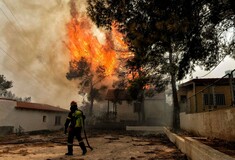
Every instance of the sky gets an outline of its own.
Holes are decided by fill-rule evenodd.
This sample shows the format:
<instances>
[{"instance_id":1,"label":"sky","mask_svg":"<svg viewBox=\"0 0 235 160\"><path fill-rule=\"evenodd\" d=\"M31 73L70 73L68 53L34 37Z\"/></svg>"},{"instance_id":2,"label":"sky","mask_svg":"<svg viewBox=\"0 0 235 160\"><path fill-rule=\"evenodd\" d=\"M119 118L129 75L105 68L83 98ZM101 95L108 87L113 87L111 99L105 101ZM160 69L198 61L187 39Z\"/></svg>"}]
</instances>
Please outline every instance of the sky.
<instances>
[{"instance_id":1,"label":"sky","mask_svg":"<svg viewBox=\"0 0 235 160\"><path fill-rule=\"evenodd\" d=\"M13 81L13 86L10 90L19 97L32 97L32 102L39 103L43 103L67 108L72 100L80 102L82 98L78 95L77 82L67 80L65 76L68 71L69 58L69 52L64 42L66 42L66 25L70 18L70 13L69 0L19 0L1 0L0 5L0 74L2 74L9 80ZM78 6L80 10L84 10L84 6L81 2Z\"/></svg>"},{"instance_id":2,"label":"sky","mask_svg":"<svg viewBox=\"0 0 235 160\"><path fill-rule=\"evenodd\" d=\"M78 83L75 81L68 81L65 76L68 71L70 57L69 55L69 51L66 47L65 43L67 39L66 26L70 19L70 9L69 0L16 0L0 0L0 74L3 74L7 80L13 81L13 88L10 90L19 97L31 97L33 102L38 103L42 103L68 108L70 102L75 99L80 105L82 101L82 97L78 95ZM229 58L225 58L220 64L209 73L209 71L204 71L199 67L195 68L197 72L193 73L193 78L210 78L214 77L218 78L223 76L227 70L231 70L235 69L235 61ZM77 9L81 12L85 12L85 0L78 0Z\"/></svg>"},{"instance_id":3,"label":"sky","mask_svg":"<svg viewBox=\"0 0 235 160\"><path fill-rule=\"evenodd\" d=\"M193 72L192 76L189 76L185 79L182 81L188 81L189 79L198 78L219 78L223 77L226 73L224 72L229 71L231 71L235 69L235 60L231 58L227 57L225 57L224 60L223 60L216 66L212 68L208 71L206 71L201 67L197 66L195 69L195 72Z\"/></svg>"}]
</instances>

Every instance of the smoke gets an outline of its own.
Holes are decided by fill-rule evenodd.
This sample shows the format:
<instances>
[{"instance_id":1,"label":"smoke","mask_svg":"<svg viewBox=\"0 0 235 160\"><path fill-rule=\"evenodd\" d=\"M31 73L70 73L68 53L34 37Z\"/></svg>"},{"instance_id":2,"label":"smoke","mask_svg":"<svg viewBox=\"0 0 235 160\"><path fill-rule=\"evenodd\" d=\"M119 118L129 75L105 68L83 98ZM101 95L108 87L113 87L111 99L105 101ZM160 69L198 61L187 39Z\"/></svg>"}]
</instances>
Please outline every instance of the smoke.
<instances>
[{"instance_id":1,"label":"smoke","mask_svg":"<svg viewBox=\"0 0 235 160\"><path fill-rule=\"evenodd\" d=\"M1 14L1 30L0 34L2 43L0 43L1 47L4 51L1 53L5 56L2 56L1 70L8 80L13 80L13 93L20 97L32 97L32 101L40 103L45 103L66 108L70 101L73 100L80 102L81 98L78 94L77 81L68 81L65 76L68 69L69 61L70 59L68 51L63 41L66 41L66 25L71 17L70 16L70 9L69 0L55 0L51 1L45 0L9 0L0 2L3 14ZM77 6L79 12L85 12L85 0L79 0Z\"/></svg>"}]
</instances>

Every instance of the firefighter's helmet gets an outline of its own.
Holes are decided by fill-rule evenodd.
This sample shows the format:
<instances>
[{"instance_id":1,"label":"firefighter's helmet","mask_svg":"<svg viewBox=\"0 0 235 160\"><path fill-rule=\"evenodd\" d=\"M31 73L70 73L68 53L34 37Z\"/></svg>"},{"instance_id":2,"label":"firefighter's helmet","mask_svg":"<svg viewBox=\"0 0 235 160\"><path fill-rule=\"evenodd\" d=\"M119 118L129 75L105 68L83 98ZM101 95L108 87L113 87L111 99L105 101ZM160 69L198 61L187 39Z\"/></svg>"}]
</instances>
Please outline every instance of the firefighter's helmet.
<instances>
[{"instance_id":1,"label":"firefighter's helmet","mask_svg":"<svg viewBox=\"0 0 235 160\"><path fill-rule=\"evenodd\" d=\"M73 112L78 109L77 107L77 103L74 101L73 100L70 104L70 110Z\"/></svg>"},{"instance_id":2,"label":"firefighter's helmet","mask_svg":"<svg viewBox=\"0 0 235 160\"><path fill-rule=\"evenodd\" d=\"M74 106L78 104L74 101L73 100L70 104L70 106Z\"/></svg>"}]
</instances>

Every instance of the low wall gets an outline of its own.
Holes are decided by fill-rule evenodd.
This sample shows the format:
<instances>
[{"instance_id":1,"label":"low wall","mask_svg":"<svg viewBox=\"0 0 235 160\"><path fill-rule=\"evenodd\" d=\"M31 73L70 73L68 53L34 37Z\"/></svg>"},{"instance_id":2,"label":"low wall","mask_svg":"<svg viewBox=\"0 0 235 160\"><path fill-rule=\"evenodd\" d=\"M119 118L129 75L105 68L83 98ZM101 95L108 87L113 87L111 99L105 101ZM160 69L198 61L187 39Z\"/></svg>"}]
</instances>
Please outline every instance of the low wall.
<instances>
[{"instance_id":1,"label":"low wall","mask_svg":"<svg viewBox=\"0 0 235 160\"><path fill-rule=\"evenodd\" d=\"M12 126L0 126L0 136L5 135L7 135L13 133L13 131L14 127Z\"/></svg>"},{"instance_id":2,"label":"low wall","mask_svg":"<svg viewBox=\"0 0 235 160\"><path fill-rule=\"evenodd\" d=\"M188 157L188 159L193 160L235 160L235 158L232 157L210 147L201 143L198 141L190 137L187 137L183 138L171 132L167 128L163 128L165 133L168 137L170 141L176 145L178 149Z\"/></svg>"},{"instance_id":3,"label":"low wall","mask_svg":"<svg viewBox=\"0 0 235 160\"><path fill-rule=\"evenodd\" d=\"M197 135L203 136L211 138L217 138L226 140L231 141L235 141L235 128L234 130L235 124L235 108L232 108L228 109L223 109L207 112L188 114L184 113L186 112L180 113L180 125L181 129L191 132Z\"/></svg>"}]
</instances>

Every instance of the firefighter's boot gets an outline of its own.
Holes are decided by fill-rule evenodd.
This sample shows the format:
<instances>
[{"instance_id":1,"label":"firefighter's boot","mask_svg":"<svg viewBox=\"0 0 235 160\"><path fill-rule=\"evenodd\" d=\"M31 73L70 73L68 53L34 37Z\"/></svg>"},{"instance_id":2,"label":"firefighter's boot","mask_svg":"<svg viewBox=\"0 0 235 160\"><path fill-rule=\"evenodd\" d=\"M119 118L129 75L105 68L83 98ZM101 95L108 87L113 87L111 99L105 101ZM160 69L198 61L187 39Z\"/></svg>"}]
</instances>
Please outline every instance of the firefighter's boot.
<instances>
[{"instance_id":1,"label":"firefighter's boot","mask_svg":"<svg viewBox=\"0 0 235 160\"><path fill-rule=\"evenodd\" d=\"M73 146L71 145L66 146L68 147L68 152L64 154L69 156L73 155Z\"/></svg>"},{"instance_id":2,"label":"firefighter's boot","mask_svg":"<svg viewBox=\"0 0 235 160\"><path fill-rule=\"evenodd\" d=\"M87 151L86 147L84 143L85 142L81 142L79 143L81 150L82 148L82 155L85 155Z\"/></svg>"}]
</instances>

